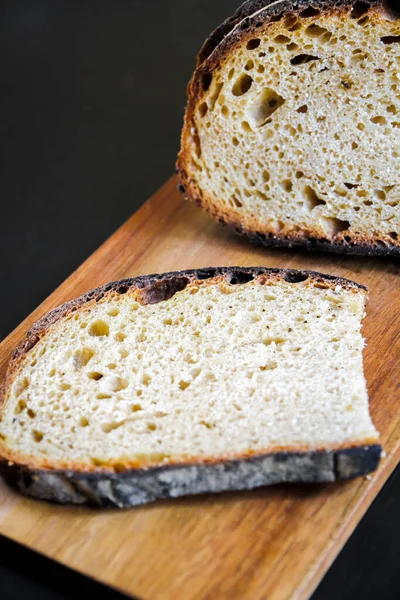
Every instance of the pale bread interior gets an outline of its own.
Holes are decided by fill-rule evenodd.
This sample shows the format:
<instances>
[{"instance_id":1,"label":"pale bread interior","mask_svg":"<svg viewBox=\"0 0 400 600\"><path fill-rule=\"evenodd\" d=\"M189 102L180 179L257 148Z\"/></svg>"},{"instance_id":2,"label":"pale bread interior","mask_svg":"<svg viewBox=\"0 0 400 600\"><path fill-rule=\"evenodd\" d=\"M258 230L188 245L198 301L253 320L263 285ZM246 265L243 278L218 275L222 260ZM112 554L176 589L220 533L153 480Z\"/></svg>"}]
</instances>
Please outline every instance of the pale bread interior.
<instances>
[{"instance_id":1,"label":"pale bread interior","mask_svg":"<svg viewBox=\"0 0 400 600\"><path fill-rule=\"evenodd\" d=\"M377 440L377 433L369 416L367 392L362 363L363 339L360 330L366 292L333 284L314 284L312 279L291 283L278 278L256 280L237 285L215 280L192 283L168 300L153 305L141 305L137 292L130 290L125 295L108 294L98 303L92 302L58 321L25 356L7 393L0 426L1 435L9 456L23 455L65 466L80 463L87 468L119 463L120 468L132 461L147 464L207 457L232 456L289 447L294 450L328 448Z\"/></svg>"},{"instance_id":2,"label":"pale bread interior","mask_svg":"<svg viewBox=\"0 0 400 600\"><path fill-rule=\"evenodd\" d=\"M332 240L342 239L364 243L374 240L380 245L399 245L400 231L400 20L390 20L388 16L377 11L364 12L357 5L353 11L342 9L326 15L310 8L304 18L289 14L281 20L263 27L228 52L213 71L204 75L189 131L189 158L183 158L189 181L200 189L203 200L212 210L249 230L295 237L305 235Z\"/></svg>"}]
</instances>

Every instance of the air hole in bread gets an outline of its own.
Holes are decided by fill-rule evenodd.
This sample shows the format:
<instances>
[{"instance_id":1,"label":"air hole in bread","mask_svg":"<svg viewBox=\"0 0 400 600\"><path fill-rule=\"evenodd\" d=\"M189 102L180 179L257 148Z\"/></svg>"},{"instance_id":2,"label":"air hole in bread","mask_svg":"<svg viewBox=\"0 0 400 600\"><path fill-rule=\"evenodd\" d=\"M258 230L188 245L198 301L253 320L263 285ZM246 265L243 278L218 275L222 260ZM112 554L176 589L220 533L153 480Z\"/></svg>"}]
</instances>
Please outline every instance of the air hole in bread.
<instances>
[{"instance_id":1,"label":"air hole in bread","mask_svg":"<svg viewBox=\"0 0 400 600\"><path fill-rule=\"evenodd\" d=\"M196 128L194 128L192 139L194 150L195 156L199 159L201 158L202 152L200 140L198 133ZM199 164L199 168L201 167ZM202 170L202 169L203 168L199 169Z\"/></svg>"},{"instance_id":2,"label":"air hole in bread","mask_svg":"<svg viewBox=\"0 0 400 600\"><path fill-rule=\"evenodd\" d=\"M351 18L356 19L357 19L363 15L369 10L370 6L367 2L360 1L355 3L352 9L350 14Z\"/></svg>"},{"instance_id":3,"label":"air hole in bread","mask_svg":"<svg viewBox=\"0 0 400 600\"><path fill-rule=\"evenodd\" d=\"M213 110L218 99L224 84L220 82L216 84L214 89L212 93L210 94L209 99L209 106L210 110Z\"/></svg>"},{"instance_id":4,"label":"air hole in bread","mask_svg":"<svg viewBox=\"0 0 400 600\"><path fill-rule=\"evenodd\" d=\"M16 389L15 395L18 397L23 392L29 387L29 380L26 378L28 377L22 377L17 384Z\"/></svg>"},{"instance_id":5,"label":"air hole in bread","mask_svg":"<svg viewBox=\"0 0 400 600\"><path fill-rule=\"evenodd\" d=\"M400 43L400 35L396 36L384 36L379 39L383 42L383 44L387 45Z\"/></svg>"},{"instance_id":6,"label":"air hole in bread","mask_svg":"<svg viewBox=\"0 0 400 600\"><path fill-rule=\"evenodd\" d=\"M137 403L135 405L134 403L131 407L132 412L137 412L143 410L143 409L142 405L141 405Z\"/></svg>"},{"instance_id":7,"label":"air hole in bread","mask_svg":"<svg viewBox=\"0 0 400 600\"><path fill-rule=\"evenodd\" d=\"M212 80L212 74L209 72L207 72L202 75L201 82L203 91L207 91L210 87Z\"/></svg>"},{"instance_id":8,"label":"air hole in bread","mask_svg":"<svg viewBox=\"0 0 400 600\"><path fill-rule=\"evenodd\" d=\"M123 425L124 425L126 421L125 420L121 422L118 422L114 421L109 423L104 423L101 427L102 431L105 433L109 433L114 430L117 429ZM100 466L100 464L96 465L99 466Z\"/></svg>"},{"instance_id":9,"label":"air hole in bread","mask_svg":"<svg viewBox=\"0 0 400 600\"><path fill-rule=\"evenodd\" d=\"M290 13L285 16L285 17L282 24L284 28L290 30L290 29L293 25L297 23L297 18L294 14Z\"/></svg>"},{"instance_id":10,"label":"air hole in bread","mask_svg":"<svg viewBox=\"0 0 400 600\"><path fill-rule=\"evenodd\" d=\"M326 217L321 217L321 223L326 233L329 237L334 237L344 231L348 230L350 226L350 222L336 218Z\"/></svg>"},{"instance_id":11,"label":"air hole in bread","mask_svg":"<svg viewBox=\"0 0 400 600\"><path fill-rule=\"evenodd\" d=\"M204 426L208 429L212 429L215 428L215 425L209 422L210 421L200 420L199 423Z\"/></svg>"},{"instance_id":12,"label":"air hole in bread","mask_svg":"<svg viewBox=\"0 0 400 600\"><path fill-rule=\"evenodd\" d=\"M208 106L206 102L204 102L200 104L198 109L198 113L201 119L202 118L206 115L206 114L208 110Z\"/></svg>"},{"instance_id":13,"label":"air hole in bread","mask_svg":"<svg viewBox=\"0 0 400 600\"><path fill-rule=\"evenodd\" d=\"M369 23L370 20L368 15L366 15L357 21L358 25L363 26Z\"/></svg>"},{"instance_id":14,"label":"air hole in bread","mask_svg":"<svg viewBox=\"0 0 400 600\"><path fill-rule=\"evenodd\" d=\"M202 280L203 280L214 277L215 276L217 272L216 269L210 268L211 269L204 270L200 269L196 271L196 275L197 279Z\"/></svg>"},{"instance_id":15,"label":"air hole in bread","mask_svg":"<svg viewBox=\"0 0 400 600\"><path fill-rule=\"evenodd\" d=\"M271 177L269 172L265 170L264 170L262 174L263 181L266 183L270 180L270 176Z\"/></svg>"},{"instance_id":16,"label":"air hole in bread","mask_svg":"<svg viewBox=\"0 0 400 600\"><path fill-rule=\"evenodd\" d=\"M314 23L310 25L305 29L305 34L310 37L319 37L323 35L323 34L330 33L327 29L318 25Z\"/></svg>"},{"instance_id":17,"label":"air hole in bread","mask_svg":"<svg viewBox=\"0 0 400 600\"><path fill-rule=\"evenodd\" d=\"M287 179L288 180L284 180L281 185L285 192L291 192L293 188L293 185L292 181Z\"/></svg>"},{"instance_id":18,"label":"air hole in bread","mask_svg":"<svg viewBox=\"0 0 400 600\"><path fill-rule=\"evenodd\" d=\"M264 337L263 343L265 346L269 346L273 344L275 344L277 346L282 346L287 340L283 338L279 337L266 337L265 339ZM292 281L289 283L298 283Z\"/></svg>"},{"instance_id":19,"label":"air hole in bread","mask_svg":"<svg viewBox=\"0 0 400 600\"><path fill-rule=\"evenodd\" d=\"M253 38L249 40L248 41L246 45L246 46L248 50L252 50L258 48L260 44L261 40L258 38Z\"/></svg>"},{"instance_id":20,"label":"air hole in bread","mask_svg":"<svg viewBox=\"0 0 400 600\"><path fill-rule=\"evenodd\" d=\"M119 315L119 309L116 307L112 307L107 311L107 315L114 317Z\"/></svg>"},{"instance_id":21,"label":"air hole in bread","mask_svg":"<svg viewBox=\"0 0 400 600\"><path fill-rule=\"evenodd\" d=\"M43 433L37 430L33 430L32 433L32 435L34 442L39 443L41 442L44 436Z\"/></svg>"},{"instance_id":22,"label":"air hole in bread","mask_svg":"<svg viewBox=\"0 0 400 600\"><path fill-rule=\"evenodd\" d=\"M244 67L246 71L249 71L253 69L254 67L254 61L250 59L250 60L247 61L245 67Z\"/></svg>"},{"instance_id":23,"label":"air hole in bread","mask_svg":"<svg viewBox=\"0 0 400 600\"><path fill-rule=\"evenodd\" d=\"M79 421L79 425L82 427L86 427L89 426L89 420L85 417L81 417Z\"/></svg>"},{"instance_id":24,"label":"air hole in bread","mask_svg":"<svg viewBox=\"0 0 400 600\"><path fill-rule=\"evenodd\" d=\"M308 7L308 8L300 12L300 16L304 18L309 18L314 16L318 16L320 13L321 12L317 9L312 7Z\"/></svg>"},{"instance_id":25,"label":"air hole in bread","mask_svg":"<svg viewBox=\"0 0 400 600\"><path fill-rule=\"evenodd\" d=\"M293 65L299 65L308 63L308 62L321 60L320 57L313 55L303 53L297 55L291 59L290 58L290 63Z\"/></svg>"},{"instance_id":26,"label":"air hole in bread","mask_svg":"<svg viewBox=\"0 0 400 600\"><path fill-rule=\"evenodd\" d=\"M323 199L319 198L317 194L314 189L310 186L309 187L308 185L304 187L302 191L302 195L306 203L306 205L309 210L313 210L315 208L320 205L325 205L326 203Z\"/></svg>"},{"instance_id":27,"label":"air hole in bread","mask_svg":"<svg viewBox=\"0 0 400 600\"><path fill-rule=\"evenodd\" d=\"M243 271L238 271L240 270L230 273L227 274L226 279L231 285L239 285L247 283L253 280L254 278L254 274Z\"/></svg>"},{"instance_id":28,"label":"air hole in bread","mask_svg":"<svg viewBox=\"0 0 400 600\"><path fill-rule=\"evenodd\" d=\"M104 393L112 393L117 392L123 390L127 388L129 383L128 380L122 377L114 375L110 375L103 379L100 385L100 391Z\"/></svg>"},{"instance_id":29,"label":"air hole in bread","mask_svg":"<svg viewBox=\"0 0 400 600\"><path fill-rule=\"evenodd\" d=\"M247 93L252 86L253 80L248 74L241 74L235 82L232 88L232 94L238 97L243 95Z\"/></svg>"},{"instance_id":30,"label":"air hole in bread","mask_svg":"<svg viewBox=\"0 0 400 600\"><path fill-rule=\"evenodd\" d=\"M25 400L19 400L14 411L15 414L19 414L23 412L26 409L27 405Z\"/></svg>"},{"instance_id":31,"label":"air hole in bread","mask_svg":"<svg viewBox=\"0 0 400 600\"><path fill-rule=\"evenodd\" d=\"M141 381L143 385L148 386L151 382L151 376L145 373L142 376Z\"/></svg>"},{"instance_id":32,"label":"air hole in bread","mask_svg":"<svg viewBox=\"0 0 400 600\"><path fill-rule=\"evenodd\" d=\"M383 116L375 116L370 119L372 123L380 125L383 125L387 123L387 121L385 117Z\"/></svg>"},{"instance_id":33,"label":"air hole in bread","mask_svg":"<svg viewBox=\"0 0 400 600\"><path fill-rule=\"evenodd\" d=\"M269 117L285 103L285 99L281 95L271 88L265 88L262 93L255 102L248 107L246 112L249 122L254 126L259 127L267 123Z\"/></svg>"},{"instance_id":34,"label":"air hole in bread","mask_svg":"<svg viewBox=\"0 0 400 600\"><path fill-rule=\"evenodd\" d=\"M94 355L94 351L89 348L85 347L77 351L76 351L73 357L73 365L75 369L79 369L87 365L88 363ZM53 370L48 374L52 377L55 373L55 369L51 369Z\"/></svg>"},{"instance_id":35,"label":"air hole in bread","mask_svg":"<svg viewBox=\"0 0 400 600\"><path fill-rule=\"evenodd\" d=\"M91 372L89 372L88 375L89 378L94 380L97 381L103 378L103 374L99 372L95 371Z\"/></svg>"},{"instance_id":36,"label":"air hole in bread","mask_svg":"<svg viewBox=\"0 0 400 600\"><path fill-rule=\"evenodd\" d=\"M294 271L289 271L284 274L284 280L289 283L299 283L307 280L308 278L308 274L303 273Z\"/></svg>"},{"instance_id":37,"label":"air hole in bread","mask_svg":"<svg viewBox=\"0 0 400 600\"><path fill-rule=\"evenodd\" d=\"M103 320L95 320L91 325L89 329L89 334L92 336L98 337L107 336L109 335L109 327L107 323Z\"/></svg>"},{"instance_id":38,"label":"air hole in bread","mask_svg":"<svg viewBox=\"0 0 400 600\"><path fill-rule=\"evenodd\" d=\"M275 42L279 44L286 44L290 42L291 40L290 38L282 34L278 34L274 39Z\"/></svg>"},{"instance_id":39,"label":"air hole in bread","mask_svg":"<svg viewBox=\"0 0 400 600\"><path fill-rule=\"evenodd\" d=\"M129 289L129 285L125 284L120 284L116 289L117 293L121 295L126 294Z\"/></svg>"},{"instance_id":40,"label":"air hole in bread","mask_svg":"<svg viewBox=\"0 0 400 600\"><path fill-rule=\"evenodd\" d=\"M115 335L115 339L119 342L123 342L125 340L126 336L126 334L122 332L117 332Z\"/></svg>"},{"instance_id":41,"label":"air hole in bread","mask_svg":"<svg viewBox=\"0 0 400 600\"><path fill-rule=\"evenodd\" d=\"M305 103L305 105L303 105L296 109L296 112L300 113L304 113L308 112L308 107Z\"/></svg>"}]
</instances>

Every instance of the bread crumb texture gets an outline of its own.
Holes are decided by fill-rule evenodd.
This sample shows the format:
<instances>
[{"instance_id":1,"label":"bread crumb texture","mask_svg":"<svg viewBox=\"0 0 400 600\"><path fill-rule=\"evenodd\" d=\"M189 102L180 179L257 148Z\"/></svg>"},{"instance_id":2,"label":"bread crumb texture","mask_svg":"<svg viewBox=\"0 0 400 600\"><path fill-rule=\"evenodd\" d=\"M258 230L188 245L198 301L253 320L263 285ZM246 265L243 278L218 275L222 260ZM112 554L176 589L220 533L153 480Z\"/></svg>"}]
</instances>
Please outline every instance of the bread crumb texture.
<instances>
[{"instance_id":1,"label":"bread crumb texture","mask_svg":"<svg viewBox=\"0 0 400 600\"><path fill-rule=\"evenodd\" d=\"M373 241L376 246L391 248L400 245L400 157L400 22L376 7L369 10L368 3L358 2L352 9L306 10L299 14L288 13L278 21L265 24L253 31L241 35L237 44L225 51L223 47L234 34L228 35L197 72L191 87L192 98L184 131L180 164L189 193L215 214L249 231L295 239L306 236L335 242L367 244Z\"/></svg>"},{"instance_id":2,"label":"bread crumb texture","mask_svg":"<svg viewBox=\"0 0 400 600\"><path fill-rule=\"evenodd\" d=\"M247 283L234 284L225 280L193 281L169 299L155 304L141 304L139 290L132 289L122 295L110 292L98 302L91 302L57 321L19 361L6 394L0 426L3 442L14 457L27 456L40 463L60 466L76 464L89 468L136 462L142 465L199 458L241 455L286 446L313 448L334 446L378 437L369 415L367 393L362 364L363 339L359 330L364 309L365 291L298 280L269 280L260 276Z\"/></svg>"}]
</instances>

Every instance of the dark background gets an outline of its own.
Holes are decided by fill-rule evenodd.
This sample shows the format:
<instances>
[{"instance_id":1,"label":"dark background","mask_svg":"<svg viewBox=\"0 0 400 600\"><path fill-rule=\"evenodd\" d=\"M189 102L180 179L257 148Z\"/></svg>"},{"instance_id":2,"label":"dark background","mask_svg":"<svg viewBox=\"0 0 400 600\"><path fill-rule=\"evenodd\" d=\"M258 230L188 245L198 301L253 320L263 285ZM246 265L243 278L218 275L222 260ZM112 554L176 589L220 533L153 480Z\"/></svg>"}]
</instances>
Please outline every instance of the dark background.
<instances>
[{"instance_id":1,"label":"dark background","mask_svg":"<svg viewBox=\"0 0 400 600\"><path fill-rule=\"evenodd\" d=\"M185 87L193 69L196 51L211 30L238 6L240 0L47 0L1 1L0 6L0 128L1 150L0 173L0 254L3 258L0 321L0 338L4 337L25 317L162 184L173 172L185 102ZM400 478L398 471L388 482L314 595L312 600L341 599L387 600L399 598L400 524L398 505ZM89 598L116 600L122 596L0 537L0 600L56 600Z\"/></svg>"}]
</instances>

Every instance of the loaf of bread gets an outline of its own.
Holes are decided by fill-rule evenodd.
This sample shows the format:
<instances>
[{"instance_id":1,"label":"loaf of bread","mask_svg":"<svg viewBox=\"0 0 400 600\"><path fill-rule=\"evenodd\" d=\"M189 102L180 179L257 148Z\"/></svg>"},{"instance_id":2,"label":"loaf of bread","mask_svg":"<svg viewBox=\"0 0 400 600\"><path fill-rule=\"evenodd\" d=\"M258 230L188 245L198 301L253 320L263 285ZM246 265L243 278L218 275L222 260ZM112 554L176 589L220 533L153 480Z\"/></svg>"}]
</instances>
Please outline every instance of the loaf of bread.
<instances>
[{"instance_id":1,"label":"loaf of bread","mask_svg":"<svg viewBox=\"0 0 400 600\"><path fill-rule=\"evenodd\" d=\"M28 495L55 501L104 505L131 506L161 498L218 491L247 489L284 481L321 482L349 478L375 470L382 450L370 416L362 363L363 340L360 329L366 295L365 288L347 280L305 271L258 268L213 268L140 277L106 285L56 309L37 323L14 353L2 392L0 432L0 471L9 482Z\"/></svg>"},{"instance_id":2,"label":"loaf of bread","mask_svg":"<svg viewBox=\"0 0 400 600\"><path fill-rule=\"evenodd\" d=\"M352 2L348 0L249 0L211 35L200 52L196 69L188 89L188 101L177 167L182 192L218 219L261 244L292 247L297 246L341 252L400 255L400 19L394 3L372 0Z\"/></svg>"}]
</instances>

